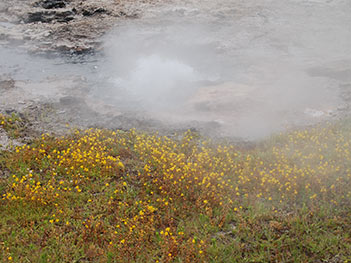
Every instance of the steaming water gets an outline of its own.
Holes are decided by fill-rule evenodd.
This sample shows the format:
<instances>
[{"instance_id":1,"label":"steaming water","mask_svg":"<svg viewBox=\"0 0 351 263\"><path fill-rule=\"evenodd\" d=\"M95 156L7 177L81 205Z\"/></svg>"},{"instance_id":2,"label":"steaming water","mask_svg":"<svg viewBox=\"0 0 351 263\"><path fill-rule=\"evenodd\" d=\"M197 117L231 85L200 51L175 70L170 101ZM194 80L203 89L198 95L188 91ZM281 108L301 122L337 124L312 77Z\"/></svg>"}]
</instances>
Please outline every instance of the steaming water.
<instances>
[{"instance_id":1,"label":"steaming water","mask_svg":"<svg viewBox=\"0 0 351 263\"><path fill-rule=\"evenodd\" d=\"M287 127L315 122L334 114L343 102L340 93L340 86L349 85L351 78L351 1L316 1L295 0L285 1L223 1L198 1L188 2L156 11L140 21L119 26L107 39L106 51L111 60L107 63L115 88L105 94L119 97L124 92L131 95L137 105L161 119L174 122L198 120L218 123L223 135L246 137L254 138L264 136Z\"/></svg>"},{"instance_id":2,"label":"steaming water","mask_svg":"<svg viewBox=\"0 0 351 263\"><path fill-rule=\"evenodd\" d=\"M17 69L17 78L26 75L30 78L46 78L51 75L73 75L84 76L93 88L90 95L116 107L122 111L136 111L171 124L194 123L194 126L203 123L213 123L219 135L252 138L258 138L297 125L303 125L323 120L338 112L348 102L342 97L351 87L351 0L265 0L259 1L249 0L183 1L148 10L142 19L122 21L105 38L105 56L97 61L78 65L52 60L34 60L25 58L26 63ZM1 71L12 71L7 62L0 62ZM0 55L5 56L9 50L0 49ZM45 74L37 72L45 65Z\"/></svg>"},{"instance_id":3,"label":"steaming water","mask_svg":"<svg viewBox=\"0 0 351 263\"><path fill-rule=\"evenodd\" d=\"M10 76L16 80L27 81L40 81L44 79L57 76L57 77L64 78L68 76L77 75L88 77L94 70L94 62L84 61L84 63L75 63L70 59L66 59L57 57L33 56L30 55L24 50L0 46L0 56L1 60L0 65L0 75L5 75Z\"/></svg>"}]
</instances>

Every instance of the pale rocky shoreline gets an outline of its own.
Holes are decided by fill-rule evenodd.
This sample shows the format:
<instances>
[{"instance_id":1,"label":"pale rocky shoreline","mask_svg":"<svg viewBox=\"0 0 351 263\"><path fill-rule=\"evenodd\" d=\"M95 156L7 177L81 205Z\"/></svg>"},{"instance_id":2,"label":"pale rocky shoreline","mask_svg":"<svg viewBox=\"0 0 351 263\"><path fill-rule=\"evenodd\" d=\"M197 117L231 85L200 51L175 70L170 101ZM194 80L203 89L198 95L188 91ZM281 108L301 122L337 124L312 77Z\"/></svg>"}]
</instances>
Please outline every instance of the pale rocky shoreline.
<instances>
[{"instance_id":1,"label":"pale rocky shoreline","mask_svg":"<svg viewBox=\"0 0 351 263\"><path fill-rule=\"evenodd\" d=\"M25 1L17 0L5 0L0 2L0 44L18 45L23 46L35 53L52 52L64 52L68 54L80 54L88 52L93 52L99 49L101 37L105 32L113 27L118 20L125 19L134 19L139 17L145 9L158 4L159 0L151 0L147 1L143 0L134 1L122 0L88 0L84 1L78 0L29 0Z\"/></svg>"},{"instance_id":2,"label":"pale rocky shoreline","mask_svg":"<svg viewBox=\"0 0 351 263\"><path fill-rule=\"evenodd\" d=\"M275 119L283 120L292 127L306 126L323 121L331 121L349 116L351 97L351 57L339 48L337 54L327 53L327 59L317 53L335 49L327 40L314 55L304 54L308 48L304 46L315 39L309 39L309 31L317 28L318 38L329 37L322 34L325 30L318 19L331 10L334 17L341 17L339 23L343 25L350 19L343 15L347 10L347 1L310 1L290 0L288 8L277 1L235 1L214 1L128 0L82 0L5 0L0 2L0 52L3 62L0 66L0 113L22 115L28 126L27 138L43 133L65 134L73 128L83 129L92 127L118 129L136 128L148 131L157 131L167 135L193 128L206 136L243 140L242 137L230 134L240 120L245 127L251 122L261 122L271 133L269 120L275 125ZM234 75L238 78L204 82L204 86L190 97L181 111L174 115L167 112L157 115L141 110L126 110L117 103L112 103L91 94L105 92L109 98L109 88L98 89L109 84L93 78L100 69L98 62L106 33L120 30L120 25L132 24L136 28L141 28L138 36L141 42L158 34L187 27L189 21L199 28L205 27L204 34L199 36L206 38L203 43L195 37L189 45L192 52L205 47L205 54L198 53L210 70L229 65L228 76ZM299 17L291 28L291 34L286 33L284 23L289 25L289 12L296 9ZM297 106L296 100L290 101L296 92L302 94L297 101L305 100L304 91L309 85L313 87L309 94L310 100ZM303 23L299 18L311 23L310 28L301 31L301 39L295 39L293 34ZM11 140L0 130L2 144L11 145ZM221 58L225 56L224 65L211 65ZM305 14L316 9L320 14L310 17ZM269 105L276 102L282 104L276 109L270 109ZM289 85L289 92L280 91L279 86ZM166 37L177 42L177 36L170 33ZM347 44L347 32L345 28L343 46ZM224 134L221 129L225 124L229 131ZM332 28L338 29L339 24L331 24ZM264 117L272 113L271 120ZM251 114L249 120L245 119L246 114ZM299 89L295 92L294 81ZM270 96L279 98L270 101ZM299 53L305 55L299 60ZM261 127L252 127L259 131ZM141 33L143 26L146 33Z\"/></svg>"},{"instance_id":3,"label":"pale rocky shoreline","mask_svg":"<svg viewBox=\"0 0 351 263\"><path fill-rule=\"evenodd\" d=\"M0 45L10 49L14 48L37 55L65 57L70 60L76 56L99 52L101 41L101 37L119 21L138 18L142 13L144 9L157 5L161 1L155 0L146 1L110 0L89 0L85 1L71 0L5 0L0 2ZM45 132L61 135L66 133L75 128L104 127L109 128L134 127L137 122L147 123L134 117L120 116L119 111L115 114L97 113L85 101L86 84L82 78L73 76L68 79L53 78L39 81L26 81L15 79L12 73L8 74L0 71L0 113L8 115L15 114L23 118L26 132L23 137L15 139L8 136L5 130L0 129L0 150L8 149L21 144ZM63 91L54 98L48 98L34 90L58 89L64 87L67 92ZM76 90L72 95L72 90Z\"/></svg>"}]
</instances>

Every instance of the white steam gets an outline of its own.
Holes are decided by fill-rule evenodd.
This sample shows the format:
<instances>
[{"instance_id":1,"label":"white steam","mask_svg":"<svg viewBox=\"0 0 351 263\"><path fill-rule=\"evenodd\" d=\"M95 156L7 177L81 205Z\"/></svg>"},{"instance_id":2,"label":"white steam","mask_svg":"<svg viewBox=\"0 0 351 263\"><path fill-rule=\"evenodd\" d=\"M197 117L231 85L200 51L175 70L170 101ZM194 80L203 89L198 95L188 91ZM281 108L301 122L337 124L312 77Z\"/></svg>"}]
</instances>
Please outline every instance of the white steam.
<instances>
[{"instance_id":1,"label":"white steam","mask_svg":"<svg viewBox=\"0 0 351 263\"><path fill-rule=\"evenodd\" d=\"M351 31L346 28L346 24L351 22L349 14L351 7L344 1L335 1L329 4L288 0L283 3L279 0L268 1L231 1L223 0L223 5L205 1L202 6L180 6L134 22L128 21L128 25L120 25L107 36L105 49L108 60L102 68L102 73L108 76L111 85L107 88L99 90L111 102L126 107L130 110L141 110L157 119L180 124L196 121L197 125L208 123L218 123L219 135L258 138L295 125L303 125L329 118L337 111L341 103L339 87L351 78L345 75L351 73L350 62Z\"/></svg>"},{"instance_id":2,"label":"white steam","mask_svg":"<svg viewBox=\"0 0 351 263\"><path fill-rule=\"evenodd\" d=\"M117 78L115 81L116 85L120 87L128 90L131 95L150 109L158 109L169 108L176 105L175 103L185 99L183 96L186 88L191 89L190 83L196 81L199 77L193 68L177 60L163 57L156 54L139 58L136 62L135 69L130 72L123 77Z\"/></svg>"}]
</instances>

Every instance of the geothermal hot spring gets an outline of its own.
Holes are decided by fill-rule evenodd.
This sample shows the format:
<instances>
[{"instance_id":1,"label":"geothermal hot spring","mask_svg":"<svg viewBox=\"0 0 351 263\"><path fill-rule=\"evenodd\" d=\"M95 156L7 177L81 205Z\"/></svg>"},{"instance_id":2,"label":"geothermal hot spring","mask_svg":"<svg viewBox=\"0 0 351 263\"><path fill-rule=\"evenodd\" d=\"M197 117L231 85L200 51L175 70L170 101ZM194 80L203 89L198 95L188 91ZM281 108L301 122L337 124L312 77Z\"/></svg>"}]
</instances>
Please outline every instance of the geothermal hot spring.
<instances>
[{"instance_id":1,"label":"geothermal hot spring","mask_svg":"<svg viewBox=\"0 0 351 263\"><path fill-rule=\"evenodd\" d=\"M146 11L142 18L120 22L105 35L102 55L87 58L79 63L73 63L68 59L30 57L23 52L1 47L0 54L3 59L0 63L0 70L23 83L23 87L30 96L53 97L76 92L63 87L64 83L53 88L48 85L27 85L32 81L40 82L55 77L63 79L73 75L83 78L90 88L84 96L93 101L113 106L116 111L143 115L170 125L179 125L211 127L219 136L255 139L296 126L304 126L335 117L347 109L349 102L345 95L351 91L351 2L347 0L290 0L234 1L225 0L221 1L185 1Z\"/></svg>"}]
</instances>

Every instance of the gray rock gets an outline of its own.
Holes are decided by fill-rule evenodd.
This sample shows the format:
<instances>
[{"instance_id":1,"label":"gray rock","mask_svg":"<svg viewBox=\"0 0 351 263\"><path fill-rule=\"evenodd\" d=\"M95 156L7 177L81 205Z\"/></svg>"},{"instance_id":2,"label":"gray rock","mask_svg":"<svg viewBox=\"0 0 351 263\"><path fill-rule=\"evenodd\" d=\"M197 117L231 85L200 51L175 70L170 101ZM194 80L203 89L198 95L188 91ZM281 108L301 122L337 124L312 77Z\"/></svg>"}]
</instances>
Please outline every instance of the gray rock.
<instances>
[{"instance_id":1,"label":"gray rock","mask_svg":"<svg viewBox=\"0 0 351 263\"><path fill-rule=\"evenodd\" d=\"M66 7L66 1L60 0L43 0L35 3L35 6L37 6L41 7L45 9L49 9L64 8Z\"/></svg>"}]
</instances>

